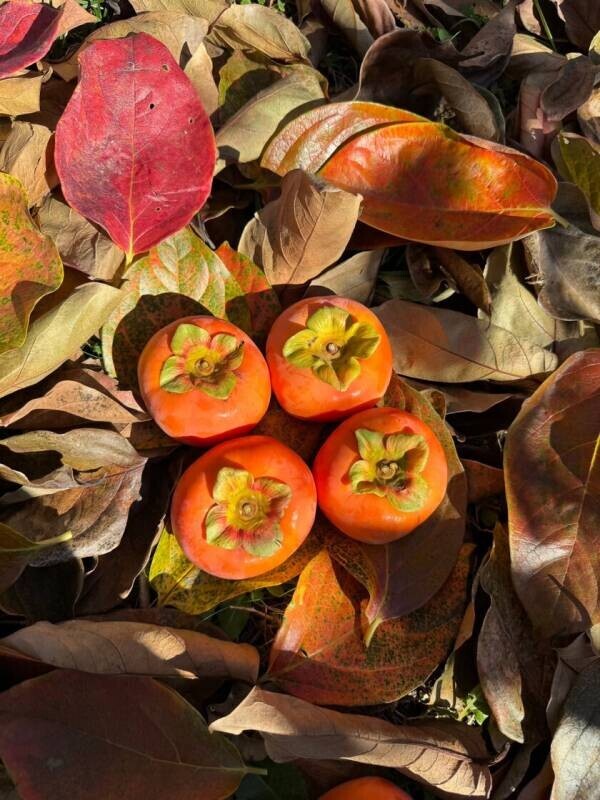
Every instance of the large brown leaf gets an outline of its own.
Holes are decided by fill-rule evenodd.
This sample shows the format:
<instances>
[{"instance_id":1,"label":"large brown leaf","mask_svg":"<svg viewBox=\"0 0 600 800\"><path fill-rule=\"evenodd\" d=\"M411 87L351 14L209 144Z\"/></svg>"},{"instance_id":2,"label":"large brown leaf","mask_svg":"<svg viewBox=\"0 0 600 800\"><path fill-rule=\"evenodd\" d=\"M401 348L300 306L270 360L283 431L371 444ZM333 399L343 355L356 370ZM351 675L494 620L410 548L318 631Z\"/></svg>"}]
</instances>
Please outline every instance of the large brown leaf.
<instances>
[{"instance_id":1,"label":"large brown leaf","mask_svg":"<svg viewBox=\"0 0 600 800\"><path fill-rule=\"evenodd\" d=\"M430 426L442 444L448 465L448 491L442 503L430 518L408 536L383 545L368 545L337 534L325 525L326 544L331 555L349 571L369 591L369 601L364 610L367 626L367 639L371 638L379 624L387 620L402 617L422 606L439 591L454 567L464 536L467 497L465 476L448 428L424 396L394 376L384 399L385 405L399 408L414 414Z\"/></svg>"},{"instance_id":2,"label":"large brown leaf","mask_svg":"<svg viewBox=\"0 0 600 800\"><path fill-rule=\"evenodd\" d=\"M54 243L37 229L28 213L28 198L20 180L7 174L0 172L0 304L2 311L0 318L0 354L20 346L25 340L28 328L29 318L34 307L41 298L57 289L63 280L63 266Z\"/></svg>"},{"instance_id":3,"label":"large brown leaf","mask_svg":"<svg viewBox=\"0 0 600 800\"><path fill-rule=\"evenodd\" d=\"M95 675L67 670L57 670L14 687L0 696L0 756L18 785L21 800L59 800L84 796L89 800L101 800L122 796L132 800L146 800L157 795L157 787L167 787L171 800L186 800L195 795L211 800L222 800L234 792L246 771L237 751L223 736L210 735L202 716L178 694L150 678L142 677Z\"/></svg>"},{"instance_id":4,"label":"large brown leaf","mask_svg":"<svg viewBox=\"0 0 600 800\"><path fill-rule=\"evenodd\" d=\"M81 78L57 127L55 158L63 192L69 204L89 219L105 228L113 240L130 257L148 249L187 224L204 203L210 191L216 154L213 133L207 116L193 87L166 47L147 34L138 33L124 39L100 40L87 47L80 56ZM104 75L104 82L97 81L98 74Z\"/></svg>"},{"instance_id":5,"label":"large brown leaf","mask_svg":"<svg viewBox=\"0 0 600 800\"><path fill-rule=\"evenodd\" d=\"M278 762L300 759L342 759L382 767L394 768L433 789L461 797L486 798L491 787L491 776L486 765L487 755L482 739L477 731L455 723L437 720L424 720L404 725L394 725L380 718L339 712L314 706L300 699L255 688L233 712L211 724L211 730L239 735L246 730L259 732L264 739L269 757Z\"/></svg>"},{"instance_id":6,"label":"large brown leaf","mask_svg":"<svg viewBox=\"0 0 600 800\"><path fill-rule=\"evenodd\" d=\"M46 127L28 122L14 121L10 133L0 151L0 171L9 173L21 181L26 192L29 206L36 206L42 200L58 182L52 162L52 154L51 131Z\"/></svg>"},{"instance_id":7,"label":"large brown leaf","mask_svg":"<svg viewBox=\"0 0 600 800\"><path fill-rule=\"evenodd\" d=\"M480 380L511 381L550 371L556 366L557 360L554 354L515 335L512 331L453 310L411 303L401 300L391 300L374 310L384 325L392 342L395 369L402 375L419 379L441 382L458 383Z\"/></svg>"},{"instance_id":8,"label":"large brown leaf","mask_svg":"<svg viewBox=\"0 0 600 800\"><path fill-rule=\"evenodd\" d=\"M258 653L251 645L233 643L212 638L202 633L137 622L74 620L57 625L42 621L22 629L0 640L0 649L14 651L52 666L92 673L113 674L135 674L159 677L205 678L212 677L255 682L258 672Z\"/></svg>"},{"instance_id":9,"label":"large brown leaf","mask_svg":"<svg viewBox=\"0 0 600 800\"><path fill-rule=\"evenodd\" d=\"M599 619L600 603L598 580L600 572L600 492L600 349L591 349L571 356L524 404L520 413L508 431L505 452L505 462L512 569L515 588L536 629L546 637L578 632Z\"/></svg>"},{"instance_id":10,"label":"large brown leaf","mask_svg":"<svg viewBox=\"0 0 600 800\"><path fill-rule=\"evenodd\" d=\"M318 704L351 706L393 702L421 684L445 657L458 631L464 610L471 547L466 547L445 584L425 605L400 619L387 620L377 627L367 649L364 644L361 615L362 587L340 567L335 568L326 549L314 557L301 574L292 600L286 610L283 622L271 649L269 678L287 692Z\"/></svg>"},{"instance_id":11,"label":"large brown leaf","mask_svg":"<svg viewBox=\"0 0 600 800\"><path fill-rule=\"evenodd\" d=\"M361 198L327 185L301 170L294 170L283 179L281 198L266 205L245 228L239 244L239 250L263 268L268 279L272 285L294 285L306 283L336 261L342 254L350 238L358 216Z\"/></svg>"}]
</instances>

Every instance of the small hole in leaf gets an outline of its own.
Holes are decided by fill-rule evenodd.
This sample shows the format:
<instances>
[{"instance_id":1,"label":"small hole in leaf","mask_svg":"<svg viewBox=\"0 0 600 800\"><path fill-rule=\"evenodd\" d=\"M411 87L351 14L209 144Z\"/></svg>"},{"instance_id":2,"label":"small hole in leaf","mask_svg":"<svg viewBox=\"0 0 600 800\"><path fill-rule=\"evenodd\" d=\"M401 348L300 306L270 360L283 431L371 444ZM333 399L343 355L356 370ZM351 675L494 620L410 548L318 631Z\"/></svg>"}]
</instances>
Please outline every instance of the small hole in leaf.
<instances>
[{"instance_id":1,"label":"small hole in leaf","mask_svg":"<svg viewBox=\"0 0 600 800\"><path fill-rule=\"evenodd\" d=\"M194 121L193 117L190 117L189 120L189 124L192 124Z\"/></svg>"},{"instance_id":2,"label":"small hole in leaf","mask_svg":"<svg viewBox=\"0 0 600 800\"><path fill-rule=\"evenodd\" d=\"M169 68L167 64L163 64L162 66L162 70L167 71L169 71Z\"/></svg>"},{"instance_id":3,"label":"small hole in leaf","mask_svg":"<svg viewBox=\"0 0 600 800\"><path fill-rule=\"evenodd\" d=\"M149 109L151 110L155 108L155 104L154 103L150 103L149 105Z\"/></svg>"},{"instance_id":4,"label":"small hole in leaf","mask_svg":"<svg viewBox=\"0 0 600 800\"><path fill-rule=\"evenodd\" d=\"M158 212L160 212L161 209L160 206L156 206L158 207L155 207L155 211Z\"/></svg>"}]
</instances>

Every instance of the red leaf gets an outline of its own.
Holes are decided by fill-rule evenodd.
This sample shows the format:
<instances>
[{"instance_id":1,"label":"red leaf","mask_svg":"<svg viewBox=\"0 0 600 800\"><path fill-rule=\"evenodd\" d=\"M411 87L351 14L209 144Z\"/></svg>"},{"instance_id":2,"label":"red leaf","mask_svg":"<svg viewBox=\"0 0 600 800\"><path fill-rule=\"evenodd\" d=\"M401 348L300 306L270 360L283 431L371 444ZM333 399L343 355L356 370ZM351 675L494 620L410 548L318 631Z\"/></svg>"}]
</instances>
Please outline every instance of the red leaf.
<instances>
[{"instance_id":1,"label":"red leaf","mask_svg":"<svg viewBox=\"0 0 600 800\"><path fill-rule=\"evenodd\" d=\"M58 29L63 9L56 9L48 5L14 2L6 2L0 9L0 79L9 76L35 63L46 55L58 34Z\"/></svg>"},{"instance_id":2,"label":"red leaf","mask_svg":"<svg viewBox=\"0 0 600 800\"><path fill-rule=\"evenodd\" d=\"M81 79L57 126L55 160L64 195L70 205L89 219L105 228L115 243L131 257L148 249L187 224L204 203L210 191L216 156L214 135L207 115L192 85L165 46L147 34L141 33L122 39L96 41L80 54Z\"/></svg>"}]
</instances>

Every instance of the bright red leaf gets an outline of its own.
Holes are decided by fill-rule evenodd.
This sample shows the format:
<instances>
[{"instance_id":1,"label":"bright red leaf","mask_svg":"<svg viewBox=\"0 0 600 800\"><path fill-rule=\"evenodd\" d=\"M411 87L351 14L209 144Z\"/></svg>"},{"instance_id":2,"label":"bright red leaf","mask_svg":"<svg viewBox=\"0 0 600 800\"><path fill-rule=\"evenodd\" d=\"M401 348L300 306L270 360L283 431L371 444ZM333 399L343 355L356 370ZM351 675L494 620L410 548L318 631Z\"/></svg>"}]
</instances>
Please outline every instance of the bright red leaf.
<instances>
[{"instance_id":1,"label":"bright red leaf","mask_svg":"<svg viewBox=\"0 0 600 800\"><path fill-rule=\"evenodd\" d=\"M80 54L81 79L57 127L55 161L65 197L72 207L107 230L114 242L131 257L148 249L187 224L204 203L210 191L216 156L216 146L210 122L192 85L165 46L147 34L140 33L123 39L96 41Z\"/></svg>"},{"instance_id":2,"label":"bright red leaf","mask_svg":"<svg viewBox=\"0 0 600 800\"><path fill-rule=\"evenodd\" d=\"M63 8L57 9L49 5L39 3L13 2L0 6L0 79L9 76L35 63L47 54L57 35Z\"/></svg>"}]
</instances>

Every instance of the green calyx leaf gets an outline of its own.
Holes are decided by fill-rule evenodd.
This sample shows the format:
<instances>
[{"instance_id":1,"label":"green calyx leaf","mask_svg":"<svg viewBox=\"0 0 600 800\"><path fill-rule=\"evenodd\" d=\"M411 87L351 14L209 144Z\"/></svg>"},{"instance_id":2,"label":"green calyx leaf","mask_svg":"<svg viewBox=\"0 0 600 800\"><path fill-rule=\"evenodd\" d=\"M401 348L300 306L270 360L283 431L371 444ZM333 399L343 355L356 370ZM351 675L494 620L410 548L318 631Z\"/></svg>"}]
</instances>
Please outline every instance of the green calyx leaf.
<instances>
[{"instance_id":1,"label":"green calyx leaf","mask_svg":"<svg viewBox=\"0 0 600 800\"><path fill-rule=\"evenodd\" d=\"M225 400L231 395L237 382L235 371L242 365L244 355L242 342L231 334L219 333L212 336L202 327L189 323L183 323L178 326L173 335L170 344L172 355L167 358L163 364L160 375L160 387L171 393L185 393L197 388L212 397Z\"/></svg>"},{"instance_id":2,"label":"green calyx leaf","mask_svg":"<svg viewBox=\"0 0 600 800\"><path fill-rule=\"evenodd\" d=\"M345 391L360 374L361 370L360 361L370 357L379 346L380 337L373 326L367 323L359 323L344 309L332 305L320 308L307 319L306 327L289 338L285 343L282 352L288 363L302 369L311 369L318 378L340 391Z\"/></svg>"},{"instance_id":3,"label":"green calyx leaf","mask_svg":"<svg viewBox=\"0 0 600 800\"><path fill-rule=\"evenodd\" d=\"M397 511L406 513L417 511L423 506L429 493L429 485L421 475L428 461L429 448L422 435L399 432L385 434L367 429L356 429L355 434L358 451L361 458L352 465L348 473L353 492L360 494L370 493L386 499Z\"/></svg>"},{"instance_id":4,"label":"green calyx leaf","mask_svg":"<svg viewBox=\"0 0 600 800\"><path fill-rule=\"evenodd\" d=\"M212 496L216 502L207 512L204 522L207 542L225 549L242 549L252 555L259 557L269 557L279 550L283 542L283 535L279 524L291 499L292 494L288 484L266 477L255 478L249 471L228 467L222 467L217 475Z\"/></svg>"}]
</instances>

